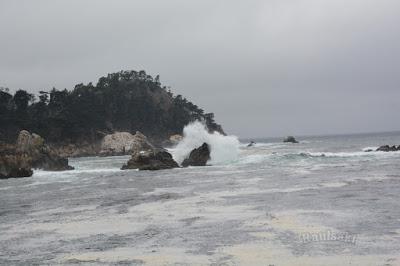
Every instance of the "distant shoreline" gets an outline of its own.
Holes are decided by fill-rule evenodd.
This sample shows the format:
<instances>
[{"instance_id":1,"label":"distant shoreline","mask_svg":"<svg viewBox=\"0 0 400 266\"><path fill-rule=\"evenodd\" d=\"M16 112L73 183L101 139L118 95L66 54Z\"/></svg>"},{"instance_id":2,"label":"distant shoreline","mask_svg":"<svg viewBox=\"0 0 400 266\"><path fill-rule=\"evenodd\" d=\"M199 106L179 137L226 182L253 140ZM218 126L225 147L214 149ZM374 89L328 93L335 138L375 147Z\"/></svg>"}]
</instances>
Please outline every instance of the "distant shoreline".
<instances>
[{"instance_id":1,"label":"distant shoreline","mask_svg":"<svg viewBox=\"0 0 400 266\"><path fill-rule=\"evenodd\" d=\"M397 131L391 131L373 132L353 133L330 134L314 135L315 134L309 135L296 135L295 134L296 138L302 139L307 138L322 138L331 137L329 138L336 137L357 136L365 136L382 135L386 135L390 136L394 134L400 134L400 130L395 130ZM253 137L239 137L240 142L248 142L252 140L255 141L270 140L272 141L277 140L282 141L284 137L284 135L280 136L275 136L257 137L251 138Z\"/></svg>"}]
</instances>

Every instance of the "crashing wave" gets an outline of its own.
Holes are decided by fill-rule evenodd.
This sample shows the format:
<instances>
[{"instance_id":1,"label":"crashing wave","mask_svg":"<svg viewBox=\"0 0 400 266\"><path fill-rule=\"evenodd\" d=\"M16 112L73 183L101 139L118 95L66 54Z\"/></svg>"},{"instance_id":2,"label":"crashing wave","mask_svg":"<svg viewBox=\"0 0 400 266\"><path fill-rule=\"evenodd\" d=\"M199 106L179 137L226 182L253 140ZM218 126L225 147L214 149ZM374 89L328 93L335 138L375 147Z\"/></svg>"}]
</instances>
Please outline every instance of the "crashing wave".
<instances>
[{"instance_id":1,"label":"crashing wave","mask_svg":"<svg viewBox=\"0 0 400 266\"><path fill-rule=\"evenodd\" d=\"M217 132L209 133L206 126L203 123L196 121L185 126L183 133L183 138L171 152L175 161L181 164L185 158L187 158L191 151L206 142L210 148L210 159L209 163L213 165L226 164L237 161L239 152L239 139L235 136L225 136Z\"/></svg>"}]
</instances>

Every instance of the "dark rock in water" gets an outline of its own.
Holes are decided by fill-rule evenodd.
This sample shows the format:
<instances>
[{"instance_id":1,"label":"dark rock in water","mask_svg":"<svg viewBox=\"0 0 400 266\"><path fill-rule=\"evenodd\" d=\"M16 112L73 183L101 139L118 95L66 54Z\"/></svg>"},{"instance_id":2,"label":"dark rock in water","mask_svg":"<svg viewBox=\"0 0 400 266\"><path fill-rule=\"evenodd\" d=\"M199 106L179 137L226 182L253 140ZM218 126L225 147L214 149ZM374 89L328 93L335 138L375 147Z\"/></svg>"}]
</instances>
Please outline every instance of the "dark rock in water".
<instances>
[{"instance_id":1,"label":"dark rock in water","mask_svg":"<svg viewBox=\"0 0 400 266\"><path fill-rule=\"evenodd\" d=\"M179 166L173 159L171 154L166 151L162 149L150 149L150 150L135 152L132 156L130 160L121 168L123 170L128 169L151 170L158 170L167 169L178 168Z\"/></svg>"},{"instance_id":2,"label":"dark rock in water","mask_svg":"<svg viewBox=\"0 0 400 266\"><path fill-rule=\"evenodd\" d=\"M251 141L247 146L247 147L251 147L255 145L256 143L253 141Z\"/></svg>"},{"instance_id":3,"label":"dark rock in water","mask_svg":"<svg viewBox=\"0 0 400 266\"><path fill-rule=\"evenodd\" d=\"M10 151L5 149L4 145L1 145L0 164L0 179L13 178L28 177L32 176L33 172L31 168L31 164L30 159L26 154L16 153L14 151Z\"/></svg>"},{"instance_id":4,"label":"dark rock in water","mask_svg":"<svg viewBox=\"0 0 400 266\"><path fill-rule=\"evenodd\" d=\"M300 143L294 138L296 137L290 136L286 137L283 141L283 142L288 143Z\"/></svg>"},{"instance_id":5,"label":"dark rock in water","mask_svg":"<svg viewBox=\"0 0 400 266\"><path fill-rule=\"evenodd\" d=\"M400 145L396 147L397 146L393 146L385 145L380 147L375 151L391 152L396 151L400 151Z\"/></svg>"},{"instance_id":6,"label":"dark rock in water","mask_svg":"<svg viewBox=\"0 0 400 266\"><path fill-rule=\"evenodd\" d=\"M210 158L210 151L209 147L207 143L203 143L202 146L201 146L196 149L192 150L188 158L183 161L182 164L183 167L194 166L205 166L207 162Z\"/></svg>"},{"instance_id":7,"label":"dark rock in water","mask_svg":"<svg viewBox=\"0 0 400 266\"><path fill-rule=\"evenodd\" d=\"M164 149L159 149L149 142L145 136L138 131L135 136L140 139L132 143L132 156L130 160L126 164L122 166L122 170L128 169L151 170L157 170L177 168L179 167L178 163L174 161L173 156Z\"/></svg>"},{"instance_id":8,"label":"dark rock in water","mask_svg":"<svg viewBox=\"0 0 400 266\"><path fill-rule=\"evenodd\" d=\"M46 145L44 139L35 133L31 134L27 130L22 130L19 135L17 140L16 147L16 152L25 154L30 157L31 167L34 168L41 169L49 171L57 171L70 170L75 169L68 165L68 159L59 156L56 152Z\"/></svg>"},{"instance_id":9,"label":"dark rock in water","mask_svg":"<svg viewBox=\"0 0 400 266\"><path fill-rule=\"evenodd\" d=\"M0 144L0 178L6 178L27 177L32 176L33 172L31 168L35 168L52 171L70 170L74 168L68 165L68 159L59 156L51 149L46 145L43 138L36 134L30 134L27 130L22 130L19 135L15 145L9 144Z\"/></svg>"}]
</instances>

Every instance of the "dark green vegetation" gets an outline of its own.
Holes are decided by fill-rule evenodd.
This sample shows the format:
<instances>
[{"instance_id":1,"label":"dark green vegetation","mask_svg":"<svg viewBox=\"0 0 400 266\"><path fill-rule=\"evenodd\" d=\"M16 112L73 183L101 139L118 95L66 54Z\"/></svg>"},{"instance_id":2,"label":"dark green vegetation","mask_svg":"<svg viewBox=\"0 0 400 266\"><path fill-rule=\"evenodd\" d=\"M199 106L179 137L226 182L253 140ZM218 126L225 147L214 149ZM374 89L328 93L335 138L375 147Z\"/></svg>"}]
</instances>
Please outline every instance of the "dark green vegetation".
<instances>
[{"instance_id":1,"label":"dark green vegetation","mask_svg":"<svg viewBox=\"0 0 400 266\"><path fill-rule=\"evenodd\" d=\"M175 96L165 87L161 85L158 75L155 79L142 71L121 71L100 78L95 86L91 83L86 85L78 83L72 91L53 89L49 92L41 91L39 95L33 95L23 90L19 90L12 96L7 89L0 89L0 141L14 142L20 130L24 129L38 134L45 138L48 143L59 144L91 142L97 141L106 134L116 131L127 131L131 132L140 131L155 141L160 141L174 134L180 134L186 124L197 119L204 120L210 130L223 132L221 126L215 123L213 114L205 112L197 106L179 95Z\"/></svg>"}]
</instances>

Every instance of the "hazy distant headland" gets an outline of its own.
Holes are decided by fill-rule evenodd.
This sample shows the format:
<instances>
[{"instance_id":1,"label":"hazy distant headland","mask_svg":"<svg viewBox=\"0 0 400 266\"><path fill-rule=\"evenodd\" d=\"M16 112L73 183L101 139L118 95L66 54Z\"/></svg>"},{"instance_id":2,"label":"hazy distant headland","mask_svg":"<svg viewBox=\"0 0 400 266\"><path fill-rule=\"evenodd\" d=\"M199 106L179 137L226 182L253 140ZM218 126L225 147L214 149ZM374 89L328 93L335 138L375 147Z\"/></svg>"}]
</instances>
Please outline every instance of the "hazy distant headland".
<instances>
[{"instance_id":1,"label":"hazy distant headland","mask_svg":"<svg viewBox=\"0 0 400 266\"><path fill-rule=\"evenodd\" d=\"M39 95L34 95L24 90L17 90L14 95L10 94L8 89L2 88L0 92L0 141L8 143L14 143L20 131L24 129L39 134L52 146L59 147L73 146L78 147L96 146L106 134L120 131L133 132L140 131L156 143L160 143L175 134L181 134L185 125L194 120L202 120L211 131L223 132L222 127L214 121L214 114L205 111L180 95L175 95L166 87L161 85L158 75L154 78L143 71L120 71L100 78L95 86L91 82L87 85L81 84L76 85L73 90L58 90L54 88L50 91L40 91Z\"/></svg>"}]
</instances>

